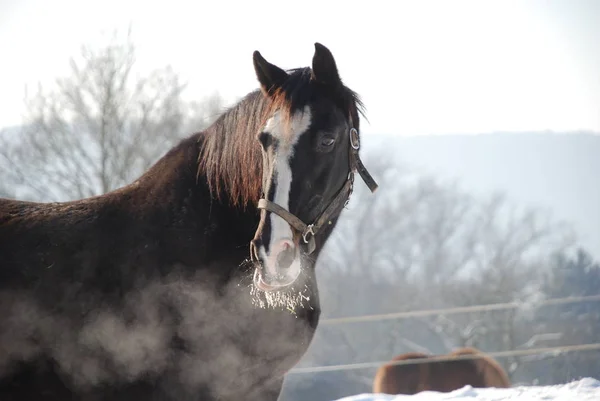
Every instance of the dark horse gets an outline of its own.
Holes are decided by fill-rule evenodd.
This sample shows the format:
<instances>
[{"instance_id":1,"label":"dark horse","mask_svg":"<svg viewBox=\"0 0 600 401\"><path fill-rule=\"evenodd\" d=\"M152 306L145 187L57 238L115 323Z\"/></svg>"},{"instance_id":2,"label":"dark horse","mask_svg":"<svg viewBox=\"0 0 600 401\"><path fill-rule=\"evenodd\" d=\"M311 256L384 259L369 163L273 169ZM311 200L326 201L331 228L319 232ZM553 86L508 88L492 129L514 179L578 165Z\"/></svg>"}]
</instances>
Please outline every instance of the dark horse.
<instances>
[{"instance_id":1,"label":"dark horse","mask_svg":"<svg viewBox=\"0 0 600 401\"><path fill-rule=\"evenodd\" d=\"M510 380L500 365L492 358L473 348L460 348L447 355L439 356L437 360L431 355L416 352L399 355L393 358L392 362L382 366L378 369L373 384L373 393L402 394L412 395L423 391L449 392L463 387L467 385L478 388L492 387L501 388L510 388ZM409 362L404 364L394 364L394 362Z\"/></svg>"},{"instance_id":2,"label":"dark horse","mask_svg":"<svg viewBox=\"0 0 600 401\"><path fill-rule=\"evenodd\" d=\"M316 42L312 67L284 71L254 52L253 63L261 89L252 92L218 118L208 129L184 139L132 184L100 196L64 203L39 203L0 199L0 400L277 400L285 374L305 353L318 323L320 308L314 265L351 193L356 170L373 192L377 186L359 160L359 115L361 104L356 95L341 82L333 56L328 49Z\"/></svg>"}]
</instances>

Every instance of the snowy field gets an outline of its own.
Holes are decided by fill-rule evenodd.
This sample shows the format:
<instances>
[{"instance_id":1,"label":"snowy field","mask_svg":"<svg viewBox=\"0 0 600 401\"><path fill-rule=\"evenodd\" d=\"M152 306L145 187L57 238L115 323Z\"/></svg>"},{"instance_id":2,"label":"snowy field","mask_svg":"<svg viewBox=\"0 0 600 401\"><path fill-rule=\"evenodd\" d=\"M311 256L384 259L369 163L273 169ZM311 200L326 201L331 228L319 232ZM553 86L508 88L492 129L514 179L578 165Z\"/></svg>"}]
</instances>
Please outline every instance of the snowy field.
<instances>
[{"instance_id":1,"label":"snowy field","mask_svg":"<svg viewBox=\"0 0 600 401\"><path fill-rule=\"evenodd\" d=\"M586 378L566 384L547 386L518 386L506 389L484 388L474 388L467 386L449 393L429 392L423 392L410 396L405 395L363 394L341 398L336 401L439 401L443 400L496 401L539 401L600 401L600 381L592 378Z\"/></svg>"}]
</instances>

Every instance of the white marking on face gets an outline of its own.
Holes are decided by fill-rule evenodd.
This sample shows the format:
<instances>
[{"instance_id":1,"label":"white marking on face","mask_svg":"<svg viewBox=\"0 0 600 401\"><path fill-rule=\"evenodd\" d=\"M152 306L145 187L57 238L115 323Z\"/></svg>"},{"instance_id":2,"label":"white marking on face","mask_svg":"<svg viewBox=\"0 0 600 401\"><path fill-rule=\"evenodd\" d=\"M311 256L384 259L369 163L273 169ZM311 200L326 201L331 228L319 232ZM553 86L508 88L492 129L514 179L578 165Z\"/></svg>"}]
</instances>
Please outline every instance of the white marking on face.
<instances>
[{"instance_id":1,"label":"white marking on face","mask_svg":"<svg viewBox=\"0 0 600 401\"><path fill-rule=\"evenodd\" d=\"M273 168L273 178L276 185L273 202L289 211L289 199L292 181L291 160L295 146L301 135L308 131L311 121L310 107L306 106L304 110L296 113L289 124L289 130L285 127L278 113L269 119L264 130L278 140L278 146ZM293 234L288 222L275 213L269 213L271 232L268 255L264 246L260 247L259 254L265 263L265 269L270 276L276 279L275 286L281 279L281 285L286 285L295 280L300 273L301 267L298 249L291 265L282 272L277 267L277 257L282 241L293 241Z\"/></svg>"}]
</instances>

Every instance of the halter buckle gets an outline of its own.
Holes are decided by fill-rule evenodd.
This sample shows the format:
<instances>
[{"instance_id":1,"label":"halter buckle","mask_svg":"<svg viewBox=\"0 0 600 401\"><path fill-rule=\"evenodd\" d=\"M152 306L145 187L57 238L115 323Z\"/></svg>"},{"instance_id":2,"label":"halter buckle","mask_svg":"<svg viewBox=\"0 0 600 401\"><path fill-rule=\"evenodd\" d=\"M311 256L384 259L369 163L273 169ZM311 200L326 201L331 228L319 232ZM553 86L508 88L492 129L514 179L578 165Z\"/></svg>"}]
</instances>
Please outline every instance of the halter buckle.
<instances>
[{"instance_id":1,"label":"halter buckle","mask_svg":"<svg viewBox=\"0 0 600 401\"><path fill-rule=\"evenodd\" d=\"M360 141L359 137L358 132L355 128L351 128L349 132L350 142L351 145L353 149L358 150L360 147Z\"/></svg>"},{"instance_id":2,"label":"halter buckle","mask_svg":"<svg viewBox=\"0 0 600 401\"><path fill-rule=\"evenodd\" d=\"M314 225L313 224L309 224L311 225L308 225L302 235L303 240L305 244L307 244L309 243L309 239L307 239L308 235L314 236L315 234L313 230Z\"/></svg>"}]
</instances>

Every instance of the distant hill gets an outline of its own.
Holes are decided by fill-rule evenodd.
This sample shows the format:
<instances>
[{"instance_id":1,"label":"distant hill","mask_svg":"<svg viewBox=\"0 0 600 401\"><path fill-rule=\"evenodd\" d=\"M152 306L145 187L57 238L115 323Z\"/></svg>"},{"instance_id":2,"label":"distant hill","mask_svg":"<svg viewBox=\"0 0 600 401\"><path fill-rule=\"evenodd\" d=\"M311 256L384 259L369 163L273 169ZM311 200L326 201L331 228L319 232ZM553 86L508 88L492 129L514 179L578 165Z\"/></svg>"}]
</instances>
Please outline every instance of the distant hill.
<instances>
[{"instance_id":1,"label":"distant hill","mask_svg":"<svg viewBox=\"0 0 600 401\"><path fill-rule=\"evenodd\" d=\"M474 193L486 195L494 191L503 191L513 201L523 205L543 207L552 211L555 218L572 224L578 236L579 242L596 258L600 258L600 134L588 132L562 133L544 133L499 133L475 135L451 135L407 137L371 134L363 136L364 159L375 157L382 149L397 155L400 161L444 178L457 179L461 187Z\"/></svg>"}]
</instances>

